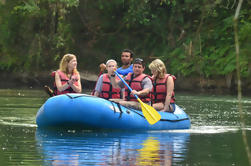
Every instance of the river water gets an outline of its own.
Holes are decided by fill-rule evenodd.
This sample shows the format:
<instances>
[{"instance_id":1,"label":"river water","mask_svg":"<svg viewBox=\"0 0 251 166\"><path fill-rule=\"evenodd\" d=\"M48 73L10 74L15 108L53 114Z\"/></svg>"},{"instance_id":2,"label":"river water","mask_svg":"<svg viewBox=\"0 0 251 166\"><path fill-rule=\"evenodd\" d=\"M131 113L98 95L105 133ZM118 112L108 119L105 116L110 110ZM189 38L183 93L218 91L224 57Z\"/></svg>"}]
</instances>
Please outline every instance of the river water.
<instances>
[{"instance_id":1,"label":"river water","mask_svg":"<svg viewBox=\"0 0 251 166\"><path fill-rule=\"evenodd\" d=\"M197 95L177 93L176 97L178 105L182 107L189 115L191 119L191 129L187 130L171 131L137 132L126 132L118 131L114 132L102 131L76 131L72 130L64 131L46 131L38 130L35 121L36 113L38 109L47 99L45 92L36 90L0 90L0 161L1 165L177 165L228 166L232 165L241 166L249 165L244 143L242 137L240 123L240 118L238 108L238 102L234 96L213 96ZM249 148L251 148L251 97L244 97L242 103L245 119L246 127L242 129L246 132Z\"/></svg>"}]
</instances>

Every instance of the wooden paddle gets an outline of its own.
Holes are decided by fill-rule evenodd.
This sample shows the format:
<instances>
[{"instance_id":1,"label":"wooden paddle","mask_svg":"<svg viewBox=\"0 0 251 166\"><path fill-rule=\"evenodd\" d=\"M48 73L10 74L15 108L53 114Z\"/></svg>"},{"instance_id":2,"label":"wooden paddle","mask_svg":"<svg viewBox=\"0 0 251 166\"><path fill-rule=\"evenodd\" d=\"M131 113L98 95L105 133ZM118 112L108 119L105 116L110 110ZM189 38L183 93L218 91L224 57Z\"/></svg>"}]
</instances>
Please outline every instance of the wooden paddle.
<instances>
[{"instance_id":1,"label":"wooden paddle","mask_svg":"<svg viewBox=\"0 0 251 166\"><path fill-rule=\"evenodd\" d=\"M152 125L160 120L161 116L160 115L153 107L142 102L139 97L135 94L134 95L138 101L141 105L141 108L144 116L148 122ZM115 73L128 88L131 92L132 91L131 87L127 84L123 78L116 72L118 71L114 71Z\"/></svg>"}]
</instances>

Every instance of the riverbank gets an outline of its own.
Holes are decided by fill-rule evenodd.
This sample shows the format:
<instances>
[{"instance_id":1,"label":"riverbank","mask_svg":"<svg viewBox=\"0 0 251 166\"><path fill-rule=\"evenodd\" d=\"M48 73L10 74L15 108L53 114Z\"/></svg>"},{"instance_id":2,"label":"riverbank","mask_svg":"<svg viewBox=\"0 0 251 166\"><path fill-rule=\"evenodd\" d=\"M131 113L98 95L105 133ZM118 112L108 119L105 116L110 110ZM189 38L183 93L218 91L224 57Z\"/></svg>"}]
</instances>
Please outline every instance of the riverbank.
<instances>
[{"instance_id":1,"label":"riverbank","mask_svg":"<svg viewBox=\"0 0 251 166\"><path fill-rule=\"evenodd\" d=\"M26 73L16 73L18 72L12 73L5 73L7 72L1 73L0 71L0 77L2 78L0 82L0 89L10 89L15 88L36 89L43 88L44 85L53 86L54 78L52 78L50 74L52 72L50 71L44 71L42 72L30 74ZM90 73L91 72L85 71L81 71L81 78L82 86L83 88L92 89L95 85L95 83L98 77L98 75Z\"/></svg>"},{"instance_id":2,"label":"riverbank","mask_svg":"<svg viewBox=\"0 0 251 166\"><path fill-rule=\"evenodd\" d=\"M175 91L178 92L180 91L185 92L199 93L212 94L216 94L237 95L237 81L226 82L225 78L204 79L197 77L181 77L177 76L177 79L175 83ZM43 72L31 74L25 73L12 73L0 72L1 81L0 82L0 89L41 89L45 85L53 86L53 79L50 75L50 71L43 71ZM98 75L94 73L87 71L80 71L81 75L81 79L82 85L84 89L94 89ZM242 80L242 91L243 95L249 95L250 97L251 91L251 81Z\"/></svg>"}]
</instances>

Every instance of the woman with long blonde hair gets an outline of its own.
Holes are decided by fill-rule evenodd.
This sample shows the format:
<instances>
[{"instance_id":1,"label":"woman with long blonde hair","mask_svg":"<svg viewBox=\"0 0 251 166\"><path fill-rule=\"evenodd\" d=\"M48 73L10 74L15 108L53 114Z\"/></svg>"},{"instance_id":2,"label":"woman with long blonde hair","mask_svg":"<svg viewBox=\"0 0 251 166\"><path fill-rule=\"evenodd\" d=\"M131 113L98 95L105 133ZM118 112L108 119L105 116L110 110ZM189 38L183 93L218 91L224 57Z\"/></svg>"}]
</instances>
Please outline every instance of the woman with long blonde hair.
<instances>
[{"instance_id":1,"label":"woman with long blonde hair","mask_svg":"<svg viewBox=\"0 0 251 166\"><path fill-rule=\"evenodd\" d=\"M160 59L156 59L149 64L149 70L150 68L152 74L153 88L151 92L151 97L152 103L154 108L161 111L172 112L175 110L175 106L174 89L174 81L176 80L175 76L171 75L172 74L167 74L165 65Z\"/></svg>"},{"instance_id":2,"label":"woman with long blonde hair","mask_svg":"<svg viewBox=\"0 0 251 166\"><path fill-rule=\"evenodd\" d=\"M55 73L54 96L55 95L56 95L68 93L81 93L82 89L80 75L77 69L77 59L75 55L71 54L65 54L61 60L60 63L59 68Z\"/></svg>"}]
</instances>

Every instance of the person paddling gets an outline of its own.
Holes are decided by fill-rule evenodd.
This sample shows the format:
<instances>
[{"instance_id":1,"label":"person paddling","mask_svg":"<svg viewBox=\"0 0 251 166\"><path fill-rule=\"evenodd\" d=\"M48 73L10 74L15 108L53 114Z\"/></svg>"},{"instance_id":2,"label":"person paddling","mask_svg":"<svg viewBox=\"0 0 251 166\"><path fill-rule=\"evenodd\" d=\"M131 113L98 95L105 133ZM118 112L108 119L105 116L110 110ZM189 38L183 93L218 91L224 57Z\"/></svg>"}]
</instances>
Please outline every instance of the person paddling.
<instances>
[{"instance_id":1,"label":"person paddling","mask_svg":"<svg viewBox=\"0 0 251 166\"><path fill-rule=\"evenodd\" d=\"M96 96L107 99L121 99L122 97L122 93L120 88L113 88L110 80L112 76L113 72L113 71L117 69L117 62L115 60L111 59L106 62L106 69L108 72L109 73L102 74L99 78L96 85L94 96ZM115 79L119 80L119 79L116 75Z\"/></svg>"},{"instance_id":2,"label":"person paddling","mask_svg":"<svg viewBox=\"0 0 251 166\"><path fill-rule=\"evenodd\" d=\"M119 87L121 88L125 88L125 99L123 100L114 100L112 101L118 102L122 105L135 108L136 109L140 109L141 107L140 103L137 100L134 95L135 94L145 103L150 103L150 92L152 88L152 84L151 80L148 75L147 75L143 73L145 68L144 62L142 59L138 58L136 58L133 63L133 73L129 73L125 78L125 80L129 86L133 89L130 93L130 90L126 87L125 87L123 82L121 80L117 81L113 76L111 79L112 84L115 88Z\"/></svg>"},{"instance_id":3,"label":"person paddling","mask_svg":"<svg viewBox=\"0 0 251 166\"><path fill-rule=\"evenodd\" d=\"M169 112L173 112L175 110L175 106L174 87L174 82L176 79L176 77L170 74L167 74L166 72L166 68L164 64L160 59L156 59L149 64L149 69L151 70L153 83L153 88L151 92L151 97L152 103L154 108L161 111Z\"/></svg>"}]
</instances>

